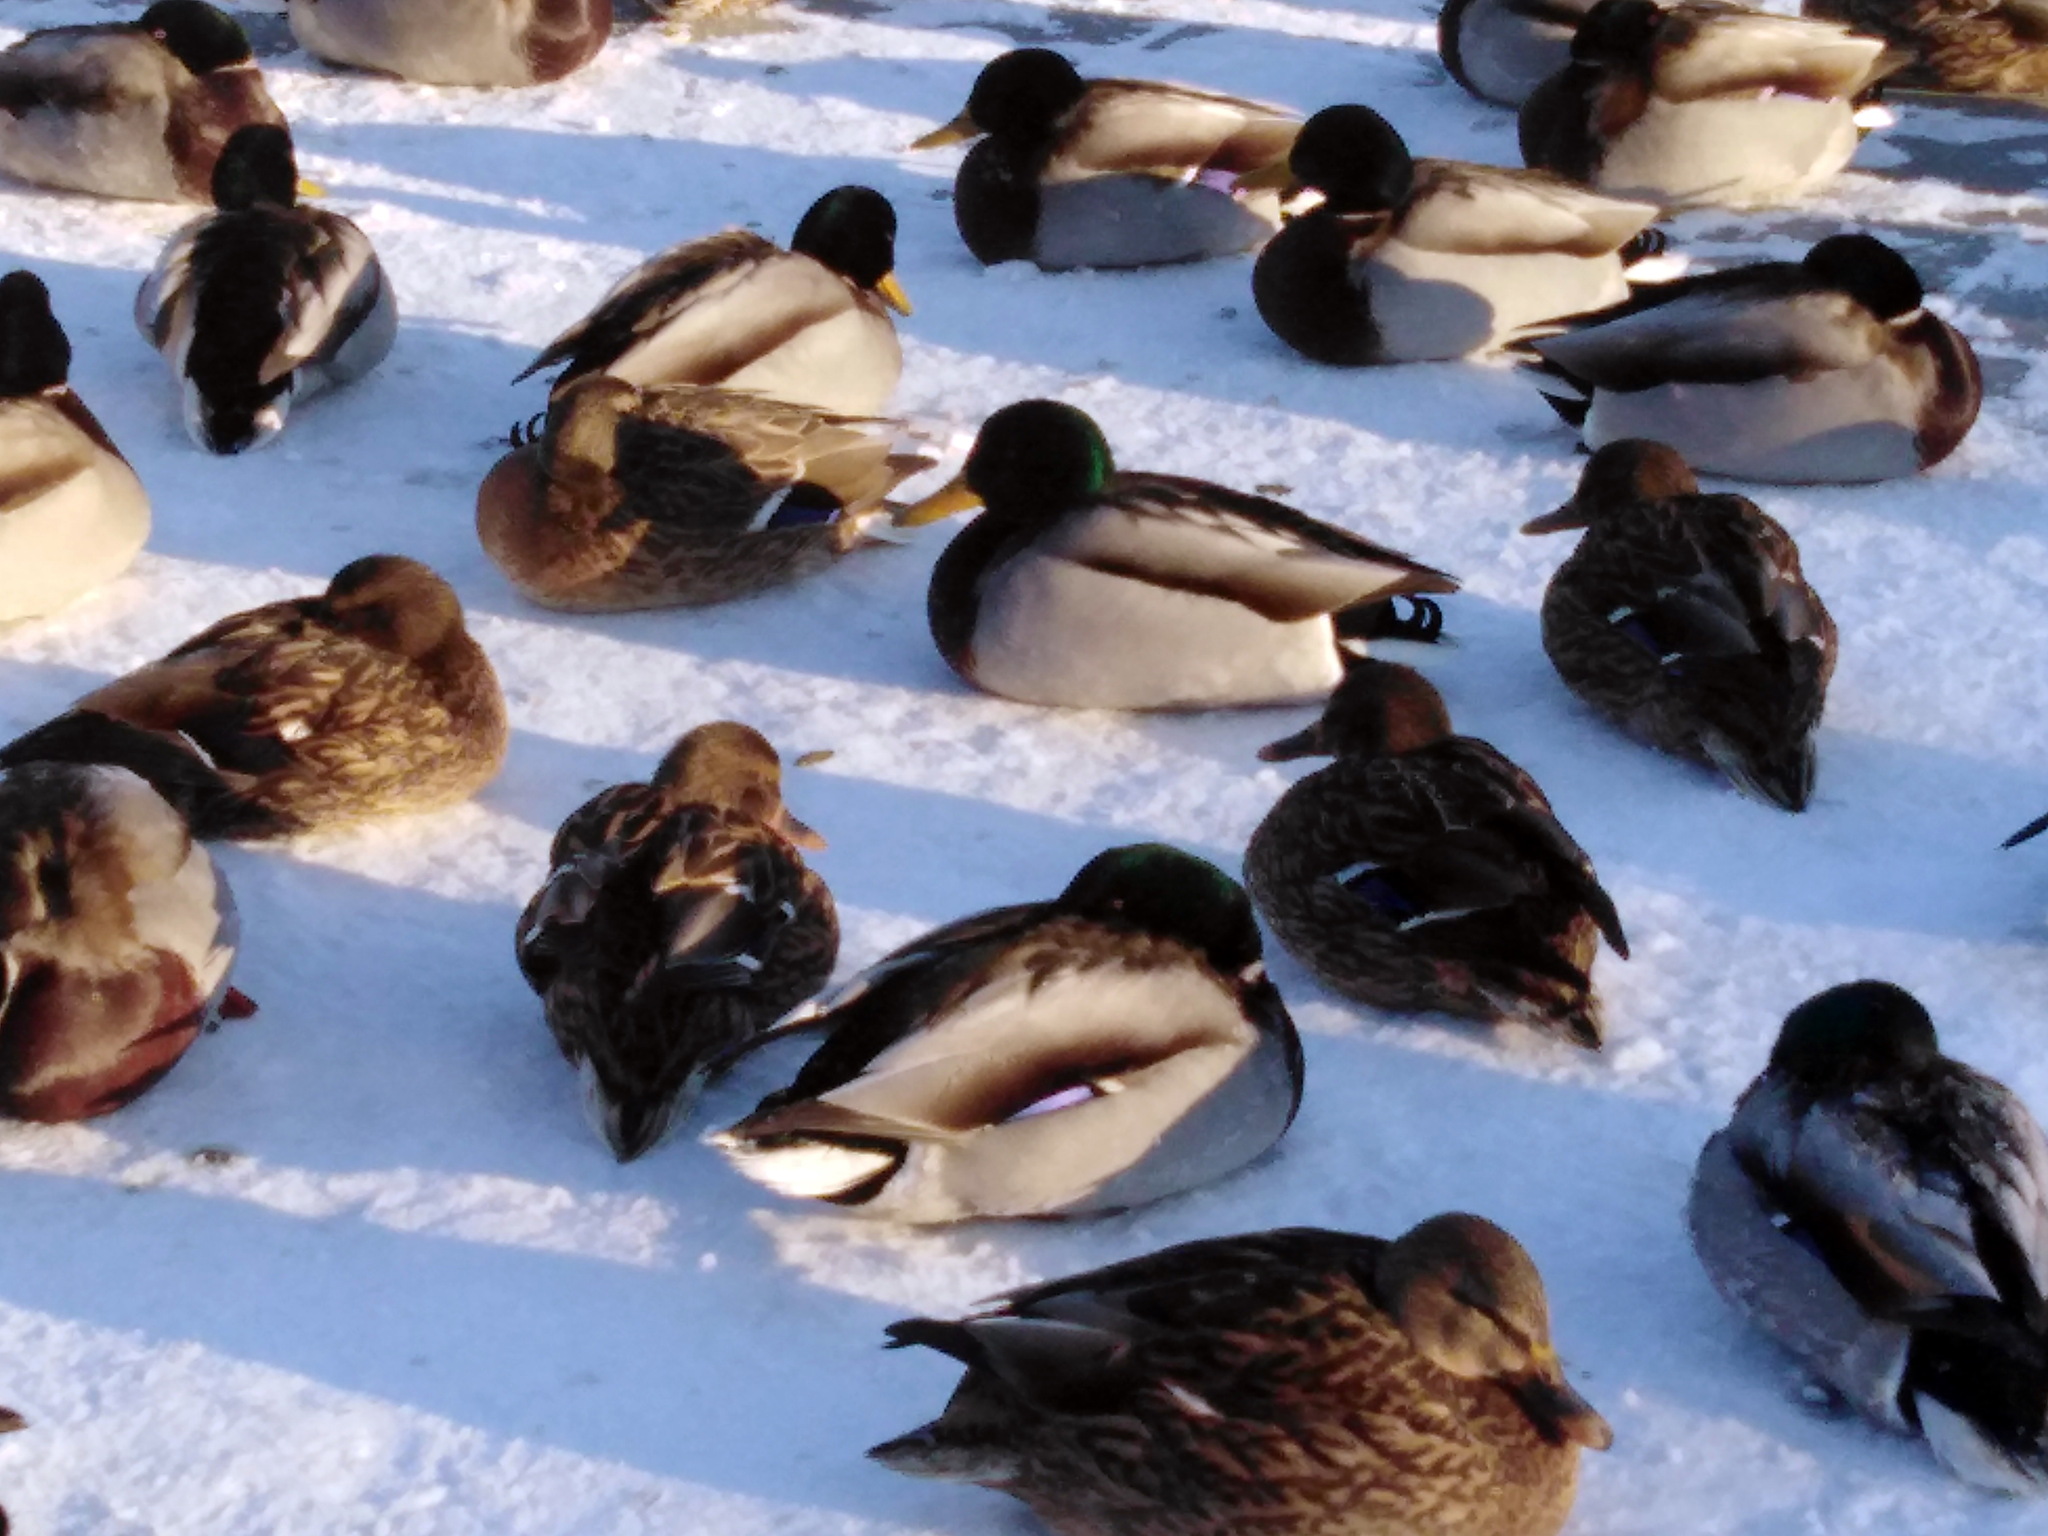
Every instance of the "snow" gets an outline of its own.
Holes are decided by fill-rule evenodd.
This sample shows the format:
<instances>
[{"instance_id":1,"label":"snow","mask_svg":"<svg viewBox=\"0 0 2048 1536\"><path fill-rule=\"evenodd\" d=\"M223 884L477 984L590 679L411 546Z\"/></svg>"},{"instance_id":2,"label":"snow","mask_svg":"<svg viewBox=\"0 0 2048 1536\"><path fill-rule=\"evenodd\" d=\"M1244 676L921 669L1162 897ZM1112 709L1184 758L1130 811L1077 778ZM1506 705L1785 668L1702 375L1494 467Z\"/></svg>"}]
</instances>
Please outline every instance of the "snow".
<instances>
[{"instance_id":1,"label":"snow","mask_svg":"<svg viewBox=\"0 0 2048 1536\"><path fill-rule=\"evenodd\" d=\"M1761 1063L1785 1010L1824 984L1882 974L1922 995L1952 1050L2048 1109L2040 1031L2046 853L1996 844L2048 804L2048 537L2037 520L2048 380L2031 362L2048 330L2048 129L2030 117L1909 105L1824 198L1777 215L1688 214L1672 233L1696 262L1796 254L1821 233L1861 224L1899 242L1979 349L1993 390L1975 434L1935 473L1898 485L1764 492L1843 632L1813 809L1794 820L1615 736L1569 697L1541 654L1535 609L1570 540L1514 532L1575 482L1569 436L1505 368L1446 364L1341 374L1297 361L1256 320L1242 262L1123 276L978 269L951 229L952 154L906 155L908 140L958 111L980 61L1018 42L1059 46L1091 73L1165 76L1301 106L1370 100L1422 151L1514 162L1513 120L1458 93L1435 62L1429 0L817 0L697 47L634 25L581 75L523 94L424 88L335 72L292 50L278 18L252 20L307 170L372 237L399 291L405 325L379 373L296 414L278 444L246 459L211 459L185 440L169 379L128 318L135 283L186 212L0 187L0 249L46 278L78 354L73 378L153 493L157 531L132 573L58 616L0 633L0 735L10 735L234 608L316 589L349 558L380 549L426 558L454 581L503 677L516 730L508 770L472 806L222 857L247 918L238 982L263 1011L204 1039L158 1090L103 1122L0 1131L0 1398L33 1426L0 1439L0 1494L22 1536L546 1533L864 1536L1033 1529L1001 1495L896 1478L859 1453L939 1411L956 1368L927 1352L879 1353L884 1322L1197 1236L1305 1221L1391 1235L1444 1208L1483 1211L1520 1236L1545 1272L1560 1352L1617 1437L1587 1464L1573 1530L1585 1534L2038 1533L2042 1512L1949 1481L1922 1448L1807 1405L1794 1372L1717 1301L1688 1251L1680 1215L1693 1154ZM1463 730L1489 738L1536 774L1618 899L1636 958L1599 962L1612 1036L1605 1054L1344 1005L1273 956L1310 1054L1304 1112L1274 1157L1225 1184L1110 1221L910 1231L774 1200L694 1140L743 1112L795 1059L771 1052L712 1094L677 1141L623 1169L598 1144L512 959L511 932L559 818L600 785L641 776L683 728L729 715L827 763L790 774L792 809L827 835L848 971L938 920L1051 892L1109 842L1167 838L1227 865L1289 777L1251 755L1304 712L1164 719L1042 712L966 693L935 656L922 616L928 569L951 529L858 556L806 585L718 611L563 619L519 601L476 545L472 497L505 429L544 402L511 374L641 255L734 221L784 238L815 195L846 180L885 189L901 213L900 275L916 303L899 406L958 451L987 411L1027 394L1059 394L1098 415L1124 463L1257 486L1465 577L1444 648L1397 648L1440 683ZM0 8L0 35L133 8L49 0Z\"/></svg>"}]
</instances>

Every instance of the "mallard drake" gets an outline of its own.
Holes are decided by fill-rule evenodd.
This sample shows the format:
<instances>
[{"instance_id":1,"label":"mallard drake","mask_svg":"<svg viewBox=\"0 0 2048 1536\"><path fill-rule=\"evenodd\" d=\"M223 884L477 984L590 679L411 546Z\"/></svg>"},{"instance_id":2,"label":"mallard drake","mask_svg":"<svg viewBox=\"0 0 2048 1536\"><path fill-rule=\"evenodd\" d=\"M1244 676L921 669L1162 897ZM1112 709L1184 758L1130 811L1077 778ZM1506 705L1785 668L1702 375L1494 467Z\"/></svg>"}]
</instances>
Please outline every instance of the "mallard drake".
<instances>
[{"instance_id":1,"label":"mallard drake","mask_svg":"<svg viewBox=\"0 0 2048 1536\"><path fill-rule=\"evenodd\" d=\"M1177 475L1117 471L1101 430L1085 413L1062 403L1035 399L1004 407L985 421L959 479L898 516L899 525L916 526L981 505L988 509L950 542L934 569L927 605L939 653L965 681L985 691L1030 703L1122 709L1197 709L1294 701L1326 694L1342 674L1338 638L1391 634L1434 639L1442 619L1434 604L1420 601L1409 619L1392 616L1392 596L1456 591L1455 578L1276 502Z\"/></svg>"},{"instance_id":2,"label":"mallard drake","mask_svg":"<svg viewBox=\"0 0 2048 1536\"><path fill-rule=\"evenodd\" d=\"M904 424L889 419L845 417L741 392L687 385L638 387L607 375L589 375L572 382L551 401L543 434L501 458L479 488L477 522L484 550L528 598L549 607L579 612L724 602L809 575L860 544L894 486L937 461L894 450Z\"/></svg>"},{"instance_id":3,"label":"mallard drake","mask_svg":"<svg viewBox=\"0 0 2048 1536\"><path fill-rule=\"evenodd\" d=\"M2048 42L2038 10L2027 0L1802 0L1802 13L1881 38L1909 60L1887 83L1902 88L2000 96L2040 96L2048 92Z\"/></svg>"},{"instance_id":4,"label":"mallard drake","mask_svg":"<svg viewBox=\"0 0 2048 1536\"><path fill-rule=\"evenodd\" d=\"M1257 927L1243 889L1203 859L1149 843L1109 850L1089 862L1057 899L992 910L942 926L881 960L824 1003L816 1023L831 1033L791 1083L713 1141L743 1174L785 1195L813 1197L908 1223L1096 1213L1141 1205L1226 1175L1260 1155L1282 1136L1299 1106L1303 1069L1300 1043L1280 996L1265 976Z\"/></svg>"},{"instance_id":5,"label":"mallard drake","mask_svg":"<svg viewBox=\"0 0 2048 1536\"><path fill-rule=\"evenodd\" d=\"M217 210L175 232L137 294L134 319L145 340L162 353L181 383L184 425L195 443L213 453L236 454L267 443L282 429L293 402L356 379L377 366L390 350L399 323L394 293L365 234L343 215L297 204L298 175L290 137L283 128L260 126L240 130L223 152L213 180Z\"/></svg>"},{"instance_id":6,"label":"mallard drake","mask_svg":"<svg viewBox=\"0 0 2048 1536\"><path fill-rule=\"evenodd\" d=\"M1836 658L1836 627L1824 604L1805 579L1792 536L1752 502L1736 495L1700 495L1697 479L1679 454L1662 444L1622 439L1594 454L1570 503L1523 526L1528 535L1584 528L1587 533L1548 584L1541 609L1544 649L1571 690L1628 733L1664 751L1716 768L1740 791L1789 811L1804 810L1813 789L1816 759L1813 739Z\"/></svg>"},{"instance_id":7,"label":"mallard drake","mask_svg":"<svg viewBox=\"0 0 2048 1536\"><path fill-rule=\"evenodd\" d=\"M270 97L241 27L229 14L199 0L158 0L133 21L59 27L34 32L0 52L0 170L26 182L113 197L172 202L208 200L217 158L233 133L250 124L284 125L285 119Z\"/></svg>"},{"instance_id":8,"label":"mallard drake","mask_svg":"<svg viewBox=\"0 0 2048 1536\"><path fill-rule=\"evenodd\" d=\"M337 573L322 595L273 603L226 618L167 654L81 698L72 710L0 749L0 767L39 761L117 763L134 769L180 807L203 836L271 837L384 813L430 809L467 799L497 774L509 734L503 698L488 657L467 631L455 592L428 566L398 556L378 555L355 560Z\"/></svg>"},{"instance_id":9,"label":"mallard drake","mask_svg":"<svg viewBox=\"0 0 2048 1536\"><path fill-rule=\"evenodd\" d=\"M627 273L585 318L551 342L517 379L566 361L554 389L586 374L602 372L635 384L688 383L742 390L846 415L875 415L884 409L901 373L901 347L887 309L909 315L911 305L893 275L896 216L887 198L867 187L844 186L827 193L805 213L786 252L750 230L732 229L674 247Z\"/></svg>"},{"instance_id":10,"label":"mallard drake","mask_svg":"<svg viewBox=\"0 0 2048 1536\"><path fill-rule=\"evenodd\" d=\"M0 623L50 612L126 570L146 541L150 527L150 503L136 475L95 418L67 384L72 349L51 308L45 284L26 270L0 277Z\"/></svg>"},{"instance_id":11,"label":"mallard drake","mask_svg":"<svg viewBox=\"0 0 2048 1536\"><path fill-rule=\"evenodd\" d=\"M1893 983L1865 980L1827 989L1789 1014L1763 1074L1741 1095L1729 1125L1705 1143L1692 1186L1688 1214L1694 1249L1723 1298L1870 1419L1892 1430L1923 1435L1941 1463L1965 1481L2011 1493L2039 1493L2048 1482L2048 1143L2026 1107L2003 1085L1940 1054L1935 1028L1921 1003Z\"/></svg>"},{"instance_id":12,"label":"mallard drake","mask_svg":"<svg viewBox=\"0 0 2048 1536\"><path fill-rule=\"evenodd\" d=\"M1903 257L1869 234L1846 234L1819 241L1800 262L1763 262L1641 288L1629 303L1527 345L1541 360L1535 379L1552 405L1592 450L1629 437L1667 443L1699 470L1759 481L1791 483L1865 482L1912 474L1949 456L1977 419L1983 383L1973 348L1953 327L1925 308L1921 281Z\"/></svg>"},{"instance_id":13,"label":"mallard drake","mask_svg":"<svg viewBox=\"0 0 2048 1536\"><path fill-rule=\"evenodd\" d=\"M1492 1022L1519 1021L1597 1050L1604 1025L1590 970L1602 936L1623 959L1630 953L1617 913L1585 853L1559 823L1542 791L1528 774L1485 741L1454 734L1442 698L1420 673L1387 662L1357 659L1315 723L1259 752L1267 762L1328 755L1337 760L1291 786L1253 832L1244 864L1252 898L1282 945L1333 991L1393 1012L1441 1012Z\"/></svg>"},{"instance_id":14,"label":"mallard drake","mask_svg":"<svg viewBox=\"0 0 2048 1536\"><path fill-rule=\"evenodd\" d=\"M0 772L0 1063L0 1114L33 1121L71 1121L105 1114L132 1101L170 1071L203 1029L220 1017L245 1017L254 1008L227 984L239 940L236 910L227 882L177 811L135 774L116 767L32 764Z\"/></svg>"},{"instance_id":15,"label":"mallard drake","mask_svg":"<svg viewBox=\"0 0 2048 1536\"><path fill-rule=\"evenodd\" d=\"M960 1361L968 1370L939 1419L867 1453L895 1472L993 1486L1025 1502L1057 1536L1368 1536L1555 1536L1573 1505L1580 1448L1608 1448L1611 1429L1569 1383L1552 1345L1542 1277L1515 1238L1482 1217L1454 1212L1428 1219L1393 1241L1308 1227L1194 1241L1093 1271L1013 1291L962 1322L917 1317L889 1327L890 1347L925 1346Z\"/></svg>"},{"instance_id":16,"label":"mallard drake","mask_svg":"<svg viewBox=\"0 0 2048 1536\"><path fill-rule=\"evenodd\" d=\"M651 1149L688 1113L703 1085L735 1054L828 981L839 948L836 909L824 882L805 866L797 848L822 846L822 839L788 813L781 800L781 761L765 737L737 722L719 722L687 732L666 755L650 783L613 785L570 815L554 838L548 877L519 920L515 945L522 974L543 1000L548 1024L565 1056L579 1071L589 1120L623 1164Z\"/></svg>"},{"instance_id":17,"label":"mallard drake","mask_svg":"<svg viewBox=\"0 0 2048 1536\"><path fill-rule=\"evenodd\" d=\"M1680 0L1666 9L1649 0L1601 0L1586 15L1571 44L1571 63L1536 89L1520 108L1520 140L1524 161L1617 196L1642 198L1674 209L1698 206L1753 208L1794 201L1828 182L1851 160L1858 141L1855 101L1901 62L1879 39L1858 36L1837 25L1751 10L1717 0Z\"/></svg>"},{"instance_id":18,"label":"mallard drake","mask_svg":"<svg viewBox=\"0 0 2048 1536\"><path fill-rule=\"evenodd\" d=\"M1368 106L1328 107L1310 119L1295 142L1285 170L1294 185L1323 193L1321 205L1290 220L1259 255L1252 278L1255 303L1269 327L1292 348L1319 362L1356 365L1457 358L1493 349L1556 321L1614 305L1629 296L1625 264L1662 246L1660 237L1642 238L1659 209L1600 196L1549 174L1436 159L1414 160L1397 131Z\"/></svg>"},{"instance_id":19,"label":"mallard drake","mask_svg":"<svg viewBox=\"0 0 2048 1536\"><path fill-rule=\"evenodd\" d=\"M1280 203L1268 193L1236 195L1229 179L1284 158L1300 123L1289 110L1173 84L1125 79L1084 80L1068 59L1048 49L1026 48L1003 54L982 67L962 114L910 146L919 150L980 138L961 166L953 193L956 222L969 251L985 265L1025 258L1046 269L1143 267L1238 254L1260 245L1278 225Z\"/></svg>"},{"instance_id":20,"label":"mallard drake","mask_svg":"<svg viewBox=\"0 0 2048 1536\"><path fill-rule=\"evenodd\" d=\"M1446 0L1437 19L1439 56L1453 79L1476 98L1501 106L1517 109L1544 80L1569 64L1571 40L1594 0Z\"/></svg>"},{"instance_id":21,"label":"mallard drake","mask_svg":"<svg viewBox=\"0 0 2048 1536\"><path fill-rule=\"evenodd\" d=\"M430 84L519 87L552 81L577 70L594 58L609 38L613 17L611 0L436 0L423 6L416 0L289 0L291 30L302 47L324 59Z\"/></svg>"}]
</instances>

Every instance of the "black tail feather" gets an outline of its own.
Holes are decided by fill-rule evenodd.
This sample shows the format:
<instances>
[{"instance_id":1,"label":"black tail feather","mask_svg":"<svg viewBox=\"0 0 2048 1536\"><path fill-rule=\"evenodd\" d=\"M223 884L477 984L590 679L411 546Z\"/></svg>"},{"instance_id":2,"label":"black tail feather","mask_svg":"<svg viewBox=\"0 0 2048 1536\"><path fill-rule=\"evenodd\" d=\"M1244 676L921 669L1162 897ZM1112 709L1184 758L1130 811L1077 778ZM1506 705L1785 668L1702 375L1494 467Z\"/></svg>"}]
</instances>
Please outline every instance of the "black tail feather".
<instances>
[{"instance_id":1,"label":"black tail feather","mask_svg":"<svg viewBox=\"0 0 2048 1536\"><path fill-rule=\"evenodd\" d=\"M1649 227L1642 230L1621 247L1618 253L1622 265L1626 267L1638 262L1665 254L1669 246L1669 237L1665 231L1656 227Z\"/></svg>"},{"instance_id":2,"label":"black tail feather","mask_svg":"<svg viewBox=\"0 0 2048 1536\"><path fill-rule=\"evenodd\" d=\"M54 762L122 767L140 776L187 819L195 836L208 840L269 838L299 830L293 820L242 795L194 748L181 737L144 728L92 711L77 710L58 717L0 748L0 768L36 762Z\"/></svg>"},{"instance_id":3,"label":"black tail feather","mask_svg":"<svg viewBox=\"0 0 2048 1536\"><path fill-rule=\"evenodd\" d=\"M1384 599L1350 608L1335 615L1333 621L1339 640L1401 639L1434 644L1442 637L1443 617L1440 605L1427 597L1400 597ZM1410 605L1405 615L1395 606L1400 601Z\"/></svg>"}]
</instances>

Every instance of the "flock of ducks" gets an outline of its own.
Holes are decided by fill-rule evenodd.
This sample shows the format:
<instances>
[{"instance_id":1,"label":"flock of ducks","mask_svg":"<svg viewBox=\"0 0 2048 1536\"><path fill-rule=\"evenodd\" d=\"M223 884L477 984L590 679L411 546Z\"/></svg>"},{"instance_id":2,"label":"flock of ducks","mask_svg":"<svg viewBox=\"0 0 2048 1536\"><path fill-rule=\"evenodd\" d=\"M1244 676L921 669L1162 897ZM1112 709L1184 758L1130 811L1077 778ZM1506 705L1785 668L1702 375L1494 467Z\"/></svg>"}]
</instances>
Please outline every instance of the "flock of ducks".
<instances>
[{"instance_id":1,"label":"flock of ducks","mask_svg":"<svg viewBox=\"0 0 2048 1536\"><path fill-rule=\"evenodd\" d=\"M1454 576L1257 494L1118 464L1100 426L1069 404L1021 400L987 418L957 478L908 507L891 495L938 462L887 408L902 369L893 208L852 185L821 195L783 246L739 229L692 240L636 266L526 369L557 371L547 405L481 482L476 527L490 559L535 603L586 612L716 603L803 578L874 535L980 508L934 567L928 610L937 651L970 687L1039 706L1176 711L1321 701L1320 718L1259 755L1333 760L1288 788L1248 843L1244 885L1195 855L1149 843L1099 853L1056 895L947 922L820 997L839 953L833 897L802 855L823 841L786 807L774 745L734 720L689 730L644 782L607 788L565 821L516 931L517 961L612 1153L638 1158L689 1117L701 1087L765 1041L814 1030L822 1041L789 1083L709 1142L767 1188L906 1222L1077 1215L1139 1206L1241 1169L1286 1134L1305 1087L1302 1044L1264 964L1260 923L1328 989L1377 1009L1521 1025L1596 1050L1604 1035L1594 956L1629 953L1620 912L1533 778L1485 741L1459 734L1421 672L1364 653L1369 641L1437 639ZM1511 353L1591 450L1576 496L1523 531L1583 531L1543 599L1542 642L1567 685L1619 729L1787 812L1808 804L1837 631L1784 529L1743 496L1702 493L1695 470L1767 482L1864 481L1916 473L1957 448L1982 397L1975 357L1898 254L1867 233L1829 235L1802 258L1647 283L1670 209L1792 201L1845 165L1880 83L2025 90L2047 49L1999 5L1855 0L1834 20L1763 16L1717 0L1452 1L1441 22L1446 64L1474 94L1520 108L1524 170L1417 158L1378 112L1347 103L1311 116L1177 85L1084 77L1058 53L1020 48L987 65L959 116L914 147L974 141L954 184L960 237L980 261L1129 268L1257 253L1251 292L1272 332L1314 362L1350 366ZM1068 1536L1374 1533L1552 1536L1570 1513L1580 1453L1612 1438L1558 1363L1539 1274L1511 1235L1477 1215L1446 1214L1391 1240L1301 1228L1202 1241L1012 1293L966 1320L897 1323L891 1343L940 1350L966 1371L941 1417L870 1452L895 1470L1003 1488ZM497 774L509 736L498 679L445 580L412 559L368 555L312 595L230 616L0 749L0 1110L47 1122L111 1113L154 1084L210 1022L254 1010L230 984L239 919L207 840L272 838L463 801ZM1860 980L1803 1003L1698 1168L1688 1219L1703 1264L1727 1298L1873 1421L1921 1436L1957 1476L2011 1492L2048 1483L2048 1142L2008 1090L1940 1054L1925 1010L1896 986ZM371 374L397 333L396 297L361 229L313 202L238 25L201 0L158 0L136 22L40 31L0 53L0 171L60 189L214 205L173 237L136 299L137 326L171 366L196 445L234 455L274 439L297 400ZM71 349L39 279L0 277L0 620L51 612L127 567L150 531L145 488L66 381ZM298 39L325 58L435 83L530 85L579 67L609 32L608 0L291 0Z\"/></svg>"}]
</instances>

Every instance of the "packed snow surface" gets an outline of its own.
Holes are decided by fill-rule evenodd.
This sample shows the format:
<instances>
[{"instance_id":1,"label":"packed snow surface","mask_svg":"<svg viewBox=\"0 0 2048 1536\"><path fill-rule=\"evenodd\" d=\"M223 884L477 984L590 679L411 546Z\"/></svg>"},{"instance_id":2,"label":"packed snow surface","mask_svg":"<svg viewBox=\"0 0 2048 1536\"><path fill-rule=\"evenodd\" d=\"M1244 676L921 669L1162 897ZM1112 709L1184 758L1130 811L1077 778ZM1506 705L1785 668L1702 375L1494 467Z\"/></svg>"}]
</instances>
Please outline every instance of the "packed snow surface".
<instances>
[{"instance_id":1,"label":"packed snow surface","mask_svg":"<svg viewBox=\"0 0 2048 1536\"><path fill-rule=\"evenodd\" d=\"M362 385L304 407L272 448L217 460L186 441L169 375L131 326L134 287L186 211L0 187L0 249L46 278L77 353L74 380L154 495L152 547L128 576L55 617L0 633L0 737L236 608L316 590L347 560L379 550L424 558L453 580L506 685L515 731L506 773L470 807L222 857L247 919L239 982L263 1011L205 1038L158 1090L100 1123L0 1130L0 1398L33 1426L0 1439L0 1496L26 1536L1024 1532L1030 1518L1002 1495L897 1478L859 1453L938 1412L957 1369L929 1352L880 1353L885 1322L1198 1236L1306 1222L1390 1235L1441 1209L1481 1211L1517 1233L1541 1265L1571 1376L1615 1426L1614 1450L1587 1458L1574 1532L1664 1536L2041 1532L2048 1513L1953 1483L1921 1448L1809 1403L1793 1370L1719 1303L1689 1252L1680 1213L1692 1161L1800 998L1860 974L1895 978L1927 1001L1950 1049L2047 1109L2048 849L1996 846L2048 801L2048 532L2043 532L2048 128L2019 115L1908 106L1825 197L1791 212L1680 218L1673 243L1699 263L1799 254L1818 235L1864 226L1899 244L1982 355L1991 391L1975 434L1931 475L1874 488L1763 491L1842 628L1814 807L1792 818L1614 735L1568 695L1539 649L1538 600L1570 540L1516 534L1575 484L1571 437L1507 367L1442 364L1347 374L1301 363L1266 332L1249 304L1248 260L1121 276L978 268L951 227L952 153L907 155L908 141L957 112L982 61L1023 42L1059 47L1090 73L1168 77L1302 107L1370 101L1423 152L1514 163L1513 119L1463 96L1435 61L1430 0L819 0L697 45L629 24L587 71L525 93L424 88L332 70L297 52L276 15L250 21L308 172L376 242L406 317L391 359ZM916 303L898 405L957 456L986 412L1028 394L1065 397L1101 419L1123 463L1257 487L1463 576L1445 647L1388 646L1440 684L1460 725L1532 770L1618 899L1636 958L1599 962L1612 1036L1600 1056L1519 1034L1379 1016L1326 995L1283 955L1272 966L1308 1042L1305 1108L1274 1156L1226 1183L1116 1220L913 1232L774 1200L695 1140L738 1115L797 1058L781 1047L714 1092L676 1141L623 1168L599 1144L512 959L511 932L559 818L601 785L641 776L683 728L733 716L826 763L790 774L791 806L832 840L817 860L845 915L844 971L942 919L1052 892L1112 842L1166 838L1234 868L1251 828L1293 775L1252 757L1304 710L1175 719L1041 711L969 694L939 662L924 627L925 580L950 526L858 555L811 583L722 610L580 620L518 600L476 545L472 496L510 424L541 409L544 385L509 378L632 262L680 239L743 222L782 239L821 191L851 181L882 188L900 210L899 273ZM0 36L136 7L9 0Z\"/></svg>"}]
</instances>

